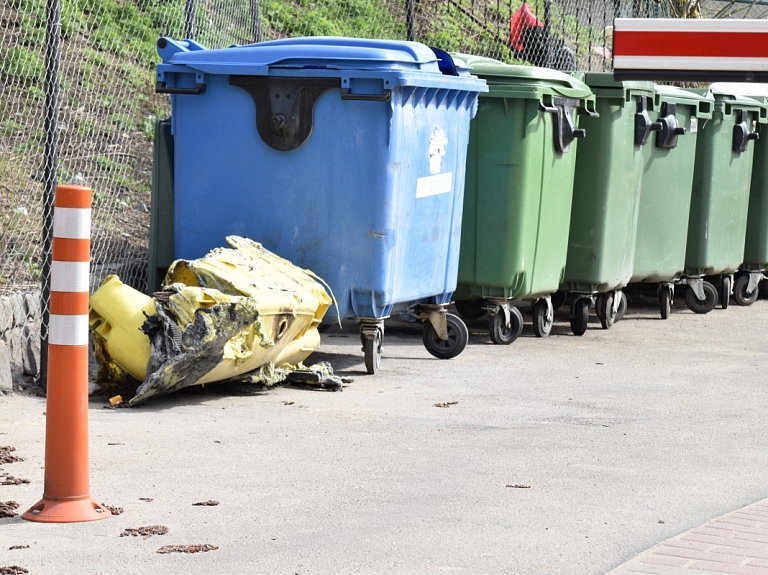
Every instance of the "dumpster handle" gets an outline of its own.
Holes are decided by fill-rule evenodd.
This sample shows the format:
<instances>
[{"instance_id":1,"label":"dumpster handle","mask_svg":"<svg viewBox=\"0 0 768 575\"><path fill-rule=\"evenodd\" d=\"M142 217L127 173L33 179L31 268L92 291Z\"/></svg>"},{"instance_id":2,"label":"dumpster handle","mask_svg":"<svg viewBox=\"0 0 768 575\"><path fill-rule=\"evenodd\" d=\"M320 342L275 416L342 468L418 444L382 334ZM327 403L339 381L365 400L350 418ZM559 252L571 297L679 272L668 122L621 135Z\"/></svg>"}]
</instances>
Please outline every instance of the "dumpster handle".
<instances>
[{"instance_id":1,"label":"dumpster handle","mask_svg":"<svg viewBox=\"0 0 768 575\"><path fill-rule=\"evenodd\" d=\"M386 90L381 94L354 94L350 93L348 88L341 88L341 99L344 100L376 101L383 101L388 102L391 98L391 90Z\"/></svg>"},{"instance_id":2,"label":"dumpster handle","mask_svg":"<svg viewBox=\"0 0 768 575\"><path fill-rule=\"evenodd\" d=\"M595 110L591 110L587 107L583 107L578 109L578 114L580 115L584 115L591 118L599 118L600 114L596 111Z\"/></svg>"},{"instance_id":3,"label":"dumpster handle","mask_svg":"<svg viewBox=\"0 0 768 575\"><path fill-rule=\"evenodd\" d=\"M540 101L539 106L539 110L544 112L547 113L557 114L559 109L555 106L551 106L547 105Z\"/></svg>"},{"instance_id":4,"label":"dumpster handle","mask_svg":"<svg viewBox=\"0 0 768 575\"><path fill-rule=\"evenodd\" d=\"M641 146L647 143L648 140L652 131L659 131L663 129L663 126L661 122L651 122L646 106L646 96L641 96L638 101L638 111L635 115L635 144Z\"/></svg>"},{"instance_id":5,"label":"dumpster handle","mask_svg":"<svg viewBox=\"0 0 768 575\"><path fill-rule=\"evenodd\" d=\"M181 87L168 87L165 82L159 81L156 83L155 92L161 94L179 94L198 95L205 92L206 85L203 83L198 83L193 87L189 87L185 88Z\"/></svg>"},{"instance_id":6,"label":"dumpster handle","mask_svg":"<svg viewBox=\"0 0 768 575\"><path fill-rule=\"evenodd\" d=\"M677 145L678 136L684 135L688 132L685 127L679 125L676 118L676 102L665 102L661 112L662 117L659 120L661 127L656 136L656 147L660 148L669 149L675 148Z\"/></svg>"},{"instance_id":7,"label":"dumpster handle","mask_svg":"<svg viewBox=\"0 0 768 575\"><path fill-rule=\"evenodd\" d=\"M747 112L743 110L737 110L737 119L733 131L733 151L738 153L746 151L750 140L759 140L759 134L755 131L750 131L750 128L747 123Z\"/></svg>"},{"instance_id":8,"label":"dumpster handle","mask_svg":"<svg viewBox=\"0 0 768 575\"><path fill-rule=\"evenodd\" d=\"M577 101L565 98L554 98L554 105L549 105L539 101L539 110L546 113L550 113L555 116L554 127L554 142L556 151L563 153L568 151L574 139L586 137L586 129L575 129L571 116L571 112L577 104Z\"/></svg>"}]
</instances>

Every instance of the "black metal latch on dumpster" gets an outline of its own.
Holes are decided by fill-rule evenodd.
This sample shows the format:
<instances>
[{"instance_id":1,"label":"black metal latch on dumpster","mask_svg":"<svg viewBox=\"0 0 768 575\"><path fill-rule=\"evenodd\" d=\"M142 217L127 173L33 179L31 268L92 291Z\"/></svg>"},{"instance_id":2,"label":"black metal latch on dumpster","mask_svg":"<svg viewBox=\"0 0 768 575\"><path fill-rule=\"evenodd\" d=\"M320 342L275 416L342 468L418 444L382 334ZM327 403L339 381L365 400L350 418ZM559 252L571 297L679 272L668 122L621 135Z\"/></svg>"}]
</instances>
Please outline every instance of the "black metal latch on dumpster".
<instances>
[{"instance_id":1,"label":"black metal latch on dumpster","mask_svg":"<svg viewBox=\"0 0 768 575\"><path fill-rule=\"evenodd\" d=\"M675 115L676 111L676 103L672 102L665 102L662 111L662 116L659 120L661 127L657 134L656 141L656 147L661 148L675 148L677 145L678 136L686 134L686 127L679 126Z\"/></svg>"},{"instance_id":2,"label":"black metal latch on dumpster","mask_svg":"<svg viewBox=\"0 0 768 575\"><path fill-rule=\"evenodd\" d=\"M542 102L539 103L539 109L544 112L553 114L555 116L554 129L554 142L556 150L561 153L569 151L570 145L574 139L586 137L586 129L576 129L573 120L573 109L577 108L579 114L586 115L591 117L599 115L585 107L579 108L579 101L575 99L563 98L558 97L553 99L552 105L548 105Z\"/></svg>"},{"instance_id":3,"label":"black metal latch on dumpster","mask_svg":"<svg viewBox=\"0 0 768 575\"><path fill-rule=\"evenodd\" d=\"M651 132L662 130L663 126L661 122L652 122L647 110L647 97L641 96L638 101L638 111L635 115L635 144L641 146L646 144L650 136Z\"/></svg>"},{"instance_id":4,"label":"black metal latch on dumpster","mask_svg":"<svg viewBox=\"0 0 768 575\"><path fill-rule=\"evenodd\" d=\"M750 131L750 128L747 123L747 114L745 110L737 110L737 117L733 132L733 152L742 152L746 151L750 140L758 140L759 134L755 131Z\"/></svg>"},{"instance_id":5,"label":"black metal latch on dumpster","mask_svg":"<svg viewBox=\"0 0 768 575\"><path fill-rule=\"evenodd\" d=\"M313 131L314 119L314 109L317 99L327 90L340 87L340 78L284 78L232 75L229 84L243 88L248 92L254 101L256 109L256 128L263 141L272 148L282 151L288 151L298 148L307 141Z\"/></svg>"}]
</instances>

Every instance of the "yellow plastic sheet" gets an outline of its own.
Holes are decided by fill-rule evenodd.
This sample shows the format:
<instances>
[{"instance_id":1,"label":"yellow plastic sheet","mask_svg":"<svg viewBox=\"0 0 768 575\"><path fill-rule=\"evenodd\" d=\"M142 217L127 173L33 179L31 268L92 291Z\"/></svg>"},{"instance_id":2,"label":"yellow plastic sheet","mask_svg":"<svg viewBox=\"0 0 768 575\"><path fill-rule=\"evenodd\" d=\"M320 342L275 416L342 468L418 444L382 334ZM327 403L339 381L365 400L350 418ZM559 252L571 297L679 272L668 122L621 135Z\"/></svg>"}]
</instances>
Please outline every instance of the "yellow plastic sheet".
<instances>
[{"instance_id":1,"label":"yellow plastic sheet","mask_svg":"<svg viewBox=\"0 0 768 575\"><path fill-rule=\"evenodd\" d=\"M226 241L232 248L217 248L199 260L174 262L165 278L163 290L150 298L125 285L115 276L109 276L91 298L90 325L101 341L101 362L127 372L142 383L130 404L140 403L150 397L192 385L224 380L249 374L251 380L269 384L279 382L290 371L303 368L302 361L318 347L320 338L317 328L332 301L319 279L313 274L266 250L261 244L245 238L230 235Z\"/></svg>"}]
</instances>

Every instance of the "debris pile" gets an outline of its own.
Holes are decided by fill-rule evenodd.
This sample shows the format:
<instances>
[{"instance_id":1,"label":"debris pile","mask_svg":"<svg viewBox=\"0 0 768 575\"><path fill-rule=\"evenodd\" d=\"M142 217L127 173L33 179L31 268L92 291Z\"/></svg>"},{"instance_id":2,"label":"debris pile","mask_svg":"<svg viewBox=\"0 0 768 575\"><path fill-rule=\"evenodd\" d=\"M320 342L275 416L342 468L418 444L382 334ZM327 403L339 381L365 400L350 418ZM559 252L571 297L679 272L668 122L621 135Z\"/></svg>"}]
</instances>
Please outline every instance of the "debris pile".
<instances>
[{"instance_id":1,"label":"debris pile","mask_svg":"<svg viewBox=\"0 0 768 575\"><path fill-rule=\"evenodd\" d=\"M115 276L109 276L91 298L89 322L94 338L94 353L106 373L100 379L123 381L128 377L141 382L128 404L134 406L152 397L194 385L227 380L247 381L269 386L286 381L308 383L327 389L340 389L342 382L327 363L306 367L302 363L320 344L320 336L317 328L332 301L321 280L311 272L299 268L269 251L255 241L230 235L226 241L232 248L217 248L199 260L177 260L170 267L162 290L149 297L125 285Z\"/></svg>"}]
</instances>

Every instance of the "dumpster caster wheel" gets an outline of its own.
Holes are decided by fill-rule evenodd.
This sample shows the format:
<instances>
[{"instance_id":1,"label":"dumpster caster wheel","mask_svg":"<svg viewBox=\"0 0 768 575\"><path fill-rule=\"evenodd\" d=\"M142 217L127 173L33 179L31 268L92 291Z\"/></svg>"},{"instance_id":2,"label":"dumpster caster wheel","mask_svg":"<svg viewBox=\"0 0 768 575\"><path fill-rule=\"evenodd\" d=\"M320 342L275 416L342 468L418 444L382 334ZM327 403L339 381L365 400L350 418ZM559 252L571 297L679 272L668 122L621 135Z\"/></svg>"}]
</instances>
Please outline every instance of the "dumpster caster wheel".
<instances>
[{"instance_id":1,"label":"dumpster caster wheel","mask_svg":"<svg viewBox=\"0 0 768 575\"><path fill-rule=\"evenodd\" d=\"M598 311L597 314L600 320L603 329L610 329L616 321L617 314L614 310L613 304L614 302L614 297L619 297L616 292L604 294L604 297L598 299L597 307Z\"/></svg>"},{"instance_id":2,"label":"dumpster caster wheel","mask_svg":"<svg viewBox=\"0 0 768 575\"><path fill-rule=\"evenodd\" d=\"M721 282L720 299L720 304L722 309L727 309L729 304L730 299L731 285L731 278L728 276L723 277Z\"/></svg>"},{"instance_id":3,"label":"dumpster caster wheel","mask_svg":"<svg viewBox=\"0 0 768 575\"><path fill-rule=\"evenodd\" d=\"M749 275L742 275L735 280L733 292L735 302L741 306L750 306L757 300L758 294L758 288L754 289L751 293L747 291L749 283Z\"/></svg>"},{"instance_id":4,"label":"dumpster caster wheel","mask_svg":"<svg viewBox=\"0 0 768 575\"><path fill-rule=\"evenodd\" d=\"M757 290L761 298L768 299L768 283L765 279L760 281L758 285L758 290Z\"/></svg>"},{"instance_id":5,"label":"dumpster caster wheel","mask_svg":"<svg viewBox=\"0 0 768 575\"><path fill-rule=\"evenodd\" d=\"M329 331L332 326L332 324L328 324L322 323L317 326L318 333L325 333Z\"/></svg>"},{"instance_id":6,"label":"dumpster caster wheel","mask_svg":"<svg viewBox=\"0 0 768 575\"><path fill-rule=\"evenodd\" d=\"M376 333L371 337L365 337L363 340L363 347L365 362L365 366L368 374L376 374L380 366L382 351L382 335L380 330L376 330Z\"/></svg>"},{"instance_id":7,"label":"dumpster caster wheel","mask_svg":"<svg viewBox=\"0 0 768 575\"><path fill-rule=\"evenodd\" d=\"M570 323L573 334L579 336L583 335L586 331L589 318L590 298L578 298L573 303L571 311L571 318Z\"/></svg>"},{"instance_id":8,"label":"dumpster caster wheel","mask_svg":"<svg viewBox=\"0 0 768 575\"><path fill-rule=\"evenodd\" d=\"M659 291L658 297L659 301L660 314L662 319L666 319L669 317L671 310L671 302L672 298L671 289L668 287L662 286Z\"/></svg>"},{"instance_id":9,"label":"dumpster caster wheel","mask_svg":"<svg viewBox=\"0 0 768 575\"><path fill-rule=\"evenodd\" d=\"M695 313L702 314L708 313L714 309L718 300L718 294L716 288L710 283L704 280L703 287L705 294L705 299L700 301L692 289L687 289L685 296L685 301L688 308Z\"/></svg>"},{"instance_id":10,"label":"dumpster caster wheel","mask_svg":"<svg viewBox=\"0 0 768 575\"><path fill-rule=\"evenodd\" d=\"M623 291L619 291L620 299L618 307L616 314L615 321L619 321L622 320L626 312L628 305L627 298Z\"/></svg>"},{"instance_id":11,"label":"dumpster caster wheel","mask_svg":"<svg viewBox=\"0 0 768 575\"><path fill-rule=\"evenodd\" d=\"M499 309L489 320L489 333L493 343L499 345L508 345L515 341L522 332L523 326L523 320L522 315L518 309L514 305L509 305L510 325L506 325L504 311Z\"/></svg>"},{"instance_id":12,"label":"dumpster caster wheel","mask_svg":"<svg viewBox=\"0 0 768 575\"><path fill-rule=\"evenodd\" d=\"M472 299L468 300L456 300L454 304L458 312L463 318L475 320L484 316L487 312L484 300L480 299Z\"/></svg>"},{"instance_id":13,"label":"dumpster caster wheel","mask_svg":"<svg viewBox=\"0 0 768 575\"><path fill-rule=\"evenodd\" d=\"M565 303L568 294L564 291L556 291L551 295L551 299L553 311L560 309Z\"/></svg>"},{"instance_id":14,"label":"dumpster caster wheel","mask_svg":"<svg viewBox=\"0 0 768 575\"><path fill-rule=\"evenodd\" d=\"M461 354L466 347L469 337L469 333L467 327L461 319L455 315L446 312L448 340L441 340L433 326L429 321L425 321L422 337L424 346L430 354L439 359L451 359Z\"/></svg>"},{"instance_id":15,"label":"dumpster caster wheel","mask_svg":"<svg viewBox=\"0 0 768 575\"><path fill-rule=\"evenodd\" d=\"M540 299L533 305L533 326L534 332L537 337L546 337L550 334L553 323L553 308L546 299Z\"/></svg>"}]
</instances>

